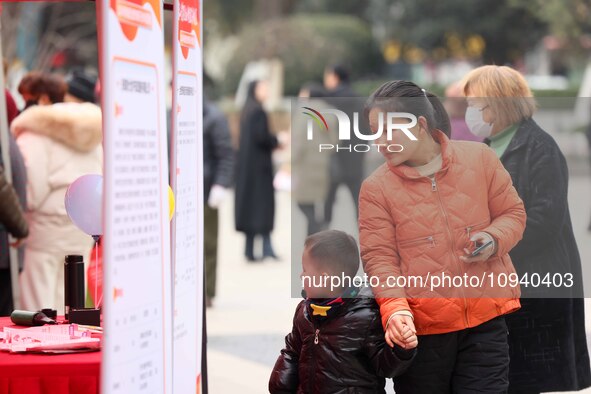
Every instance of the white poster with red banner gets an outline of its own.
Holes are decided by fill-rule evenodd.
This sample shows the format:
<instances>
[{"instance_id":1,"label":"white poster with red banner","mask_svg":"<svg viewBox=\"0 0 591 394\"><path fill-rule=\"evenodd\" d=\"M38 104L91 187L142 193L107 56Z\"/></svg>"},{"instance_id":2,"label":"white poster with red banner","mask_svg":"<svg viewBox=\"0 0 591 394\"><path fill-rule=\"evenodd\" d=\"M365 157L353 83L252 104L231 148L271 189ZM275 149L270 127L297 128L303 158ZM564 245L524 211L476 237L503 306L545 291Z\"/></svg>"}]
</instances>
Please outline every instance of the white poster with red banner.
<instances>
[{"instance_id":1,"label":"white poster with red banner","mask_svg":"<svg viewBox=\"0 0 591 394\"><path fill-rule=\"evenodd\" d=\"M104 284L103 320L104 334L101 385L102 392L111 394L152 393L172 393L172 306L168 177L167 136L165 116L164 75L164 46L162 18L163 6L161 0L98 0L99 35L104 137Z\"/></svg>"},{"instance_id":2,"label":"white poster with red banner","mask_svg":"<svg viewBox=\"0 0 591 394\"><path fill-rule=\"evenodd\" d=\"M176 197L176 211L172 226L173 270L173 305L174 309L173 322L173 393L199 393L201 389L201 369L203 314L203 204L202 139L202 66L200 0L174 0L173 51L173 87L171 183Z\"/></svg>"}]
</instances>

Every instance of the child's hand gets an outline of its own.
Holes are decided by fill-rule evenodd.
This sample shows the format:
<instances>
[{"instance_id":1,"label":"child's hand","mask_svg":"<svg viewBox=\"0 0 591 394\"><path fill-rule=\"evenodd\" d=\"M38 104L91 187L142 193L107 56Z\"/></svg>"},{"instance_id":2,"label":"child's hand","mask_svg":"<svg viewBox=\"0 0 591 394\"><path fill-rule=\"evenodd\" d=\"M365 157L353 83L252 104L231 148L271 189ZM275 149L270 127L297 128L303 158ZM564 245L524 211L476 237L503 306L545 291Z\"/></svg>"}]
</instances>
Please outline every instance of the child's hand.
<instances>
[{"instance_id":1,"label":"child's hand","mask_svg":"<svg viewBox=\"0 0 591 394\"><path fill-rule=\"evenodd\" d=\"M408 348L407 340L413 336L416 336L416 331L413 320L410 316L402 315L394 315L390 320L385 335L385 339L388 345L393 348L395 344L405 349Z\"/></svg>"},{"instance_id":2,"label":"child's hand","mask_svg":"<svg viewBox=\"0 0 591 394\"><path fill-rule=\"evenodd\" d=\"M405 349L412 349L417 347L418 345L418 338L416 334L414 334L412 335L406 339L405 344L406 344Z\"/></svg>"}]
</instances>

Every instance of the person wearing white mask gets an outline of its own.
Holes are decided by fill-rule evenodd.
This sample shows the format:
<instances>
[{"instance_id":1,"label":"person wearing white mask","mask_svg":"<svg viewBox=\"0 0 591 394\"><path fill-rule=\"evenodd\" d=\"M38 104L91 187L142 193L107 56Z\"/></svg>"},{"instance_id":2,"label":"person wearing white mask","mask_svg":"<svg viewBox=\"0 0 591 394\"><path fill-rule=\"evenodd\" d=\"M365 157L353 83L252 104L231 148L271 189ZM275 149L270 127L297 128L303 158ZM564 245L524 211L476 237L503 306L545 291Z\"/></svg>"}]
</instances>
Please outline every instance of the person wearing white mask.
<instances>
[{"instance_id":1,"label":"person wearing white mask","mask_svg":"<svg viewBox=\"0 0 591 394\"><path fill-rule=\"evenodd\" d=\"M475 69L465 77L463 90L469 105L465 119L472 133L486 138L485 142L494 150L511 176L513 184L524 203L527 215L526 227L521 241L511 250L510 254L519 278L570 278L568 286L535 286L521 281L521 309L506 318L509 334L510 358L509 393L533 393L578 390L591 386L591 371L586 339L581 261L573 233L568 204L568 170L565 158L553 138L532 119L537 104L523 76L511 67L490 65Z\"/></svg>"},{"instance_id":2,"label":"person wearing white mask","mask_svg":"<svg viewBox=\"0 0 591 394\"><path fill-rule=\"evenodd\" d=\"M532 113L536 106L532 99L525 98L522 101L523 108L516 108L514 112L508 108L502 108L505 104L509 104L514 101L508 98L499 99L492 97L468 97L468 106L465 116L466 123L471 133L484 139L495 151L499 158L503 155L513 137L517 131L521 117Z\"/></svg>"},{"instance_id":3,"label":"person wearing white mask","mask_svg":"<svg viewBox=\"0 0 591 394\"><path fill-rule=\"evenodd\" d=\"M477 103L472 100L472 105L467 106L465 117L466 122L472 134L473 134L479 137L486 138L490 137L492 133L492 123L484 121L484 116L483 112L488 108L487 106L479 107Z\"/></svg>"}]
</instances>

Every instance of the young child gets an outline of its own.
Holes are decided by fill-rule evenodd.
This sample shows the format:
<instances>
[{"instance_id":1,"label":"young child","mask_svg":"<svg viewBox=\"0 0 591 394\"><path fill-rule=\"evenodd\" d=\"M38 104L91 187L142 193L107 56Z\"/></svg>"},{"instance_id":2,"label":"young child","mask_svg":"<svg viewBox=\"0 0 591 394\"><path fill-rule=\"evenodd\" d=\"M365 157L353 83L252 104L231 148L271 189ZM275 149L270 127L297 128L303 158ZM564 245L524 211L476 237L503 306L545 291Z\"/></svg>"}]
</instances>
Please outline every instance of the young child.
<instances>
[{"instance_id":1,"label":"young child","mask_svg":"<svg viewBox=\"0 0 591 394\"><path fill-rule=\"evenodd\" d=\"M406 349L396 346L392 348L386 344L379 311L369 289L351 287L330 289L331 277L354 277L359 267L359 255L356 241L349 235L340 231L330 230L313 234L306 239L302 260L303 270L302 277L307 297L296 308L292 332L285 337L286 344L274 367L269 384L269 393L343 393L347 392L364 393L384 393L385 378L399 375L407 368L415 354L417 336L407 327L403 334Z\"/></svg>"}]
</instances>

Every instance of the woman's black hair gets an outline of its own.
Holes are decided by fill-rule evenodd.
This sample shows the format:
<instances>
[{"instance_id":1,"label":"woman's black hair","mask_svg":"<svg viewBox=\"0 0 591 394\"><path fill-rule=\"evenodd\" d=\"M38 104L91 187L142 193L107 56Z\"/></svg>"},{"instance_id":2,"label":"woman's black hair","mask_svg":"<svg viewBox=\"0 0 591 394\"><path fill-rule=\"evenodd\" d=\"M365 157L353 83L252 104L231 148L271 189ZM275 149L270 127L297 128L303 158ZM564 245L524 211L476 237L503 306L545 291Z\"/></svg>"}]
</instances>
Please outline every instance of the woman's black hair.
<instances>
[{"instance_id":1,"label":"woman's black hair","mask_svg":"<svg viewBox=\"0 0 591 394\"><path fill-rule=\"evenodd\" d=\"M249 83L247 89L247 95L246 100L242 109L241 116L241 121L247 119L255 112L262 110L262 103L257 99L256 94L256 90L257 86L260 81L258 80L254 80Z\"/></svg>"},{"instance_id":2,"label":"woman's black hair","mask_svg":"<svg viewBox=\"0 0 591 394\"><path fill-rule=\"evenodd\" d=\"M412 113L416 116L422 116L426 119L430 131L438 129L445 133L449 138L451 134L451 127L449 117L442 103L437 96L421 88L417 85L409 81L396 80L385 83L372 93L366 102L364 112L367 118L371 110L375 108L380 108L391 111Z\"/></svg>"},{"instance_id":3,"label":"woman's black hair","mask_svg":"<svg viewBox=\"0 0 591 394\"><path fill-rule=\"evenodd\" d=\"M257 101L258 101L256 97L256 90L257 86L260 81L258 80L254 80L250 82L249 83L247 89L247 94L246 98L247 102L252 100Z\"/></svg>"}]
</instances>

